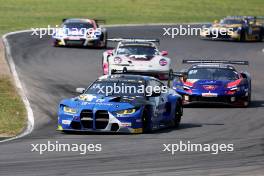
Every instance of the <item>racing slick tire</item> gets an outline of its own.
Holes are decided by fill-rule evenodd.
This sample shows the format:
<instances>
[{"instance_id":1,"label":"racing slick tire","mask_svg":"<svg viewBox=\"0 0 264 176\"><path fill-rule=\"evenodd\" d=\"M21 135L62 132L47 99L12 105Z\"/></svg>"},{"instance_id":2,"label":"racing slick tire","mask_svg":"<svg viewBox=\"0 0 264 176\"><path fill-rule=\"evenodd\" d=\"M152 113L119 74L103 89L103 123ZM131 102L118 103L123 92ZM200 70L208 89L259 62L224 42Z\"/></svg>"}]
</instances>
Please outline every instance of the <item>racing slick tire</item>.
<instances>
[{"instance_id":1,"label":"racing slick tire","mask_svg":"<svg viewBox=\"0 0 264 176\"><path fill-rule=\"evenodd\" d=\"M182 115L183 115L183 107L181 102L179 101L177 101L175 109L175 112L174 125L175 128L178 128L180 124Z\"/></svg>"},{"instance_id":2,"label":"racing slick tire","mask_svg":"<svg viewBox=\"0 0 264 176\"><path fill-rule=\"evenodd\" d=\"M244 29L242 29L240 35L240 42L242 42L246 41L246 33Z\"/></svg>"},{"instance_id":3,"label":"racing slick tire","mask_svg":"<svg viewBox=\"0 0 264 176\"><path fill-rule=\"evenodd\" d=\"M107 49L107 34L108 36L107 32L103 33L102 34L100 40L100 41L104 43L101 47L103 49Z\"/></svg>"},{"instance_id":4,"label":"racing slick tire","mask_svg":"<svg viewBox=\"0 0 264 176\"><path fill-rule=\"evenodd\" d=\"M244 106L242 107L246 108L250 106L251 102L251 94L250 94L246 97L246 101L244 102Z\"/></svg>"},{"instance_id":5,"label":"racing slick tire","mask_svg":"<svg viewBox=\"0 0 264 176\"><path fill-rule=\"evenodd\" d=\"M144 109L141 117L142 123L142 133L148 133L152 132L152 130L149 124L150 124L151 119L149 118L150 116L149 117L149 112L147 107L144 108L146 109Z\"/></svg>"},{"instance_id":6,"label":"racing slick tire","mask_svg":"<svg viewBox=\"0 0 264 176\"><path fill-rule=\"evenodd\" d=\"M260 42L262 42L264 34L263 30L261 30L259 35L258 40Z\"/></svg>"},{"instance_id":7,"label":"racing slick tire","mask_svg":"<svg viewBox=\"0 0 264 176\"><path fill-rule=\"evenodd\" d=\"M52 46L54 47L58 47L59 45L57 40L53 40L55 41L52 41Z\"/></svg>"}]
</instances>

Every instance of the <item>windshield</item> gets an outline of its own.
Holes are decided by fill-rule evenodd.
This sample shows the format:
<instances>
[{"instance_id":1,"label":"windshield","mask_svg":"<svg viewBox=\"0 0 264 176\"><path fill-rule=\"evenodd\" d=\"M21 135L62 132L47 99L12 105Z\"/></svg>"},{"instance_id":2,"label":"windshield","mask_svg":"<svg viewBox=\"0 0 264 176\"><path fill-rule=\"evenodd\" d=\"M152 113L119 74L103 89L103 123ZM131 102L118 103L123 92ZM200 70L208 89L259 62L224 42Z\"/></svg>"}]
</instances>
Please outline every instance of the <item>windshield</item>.
<instances>
[{"instance_id":1,"label":"windshield","mask_svg":"<svg viewBox=\"0 0 264 176\"><path fill-rule=\"evenodd\" d=\"M92 84L86 91L85 94L92 94L108 96L144 96L145 94L145 88L144 90L145 85L145 81L141 80L118 80L120 81L114 80L98 80Z\"/></svg>"},{"instance_id":2,"label":"windshield","mask_svg":"<svg viewBox=\"0 0 264 176\"><path fill-rule=\"evenodd\" d=\"M192 79L207 80L235 80L239 79L239 76L237 72L233 70L225 68L194 68L196 69L191 69L188 73L188 79Z\"/></svg>"},{"instance_id":3,"label":"windshield","mask_svg":"<svg viewBox=\"0 0 264 176\"><path fill-rule=\"evenodd\" d=\"M150 56L157 55L158 52L156 48L151 46L140 46L136 45L138 46L123 46L118 48L117 53L119 55L145 55Z\"/></svg>"},{"instance_id":4,"label":"windshield","mask_svg":"<svg viewBox=\"0 0 264 176\"><path fill-rule=\"evenodd\" d=\"M230 25L235 24L243 24L244 23L243 20L239 19L224 19L220 21L220 24L226 24Z\"/></svg>"},{"instance_id":5,"label":"windshield","mask_svg":"<svg viewBox=\"0 0 264 176\"><path fill-rule=\"evenodd\" d=\"M76 23L71 22L69 23L67 23L63 24L63 27L71 29L73 28L82 29L82 28L85 29L93 28L93 25L90 23L86 23L74 22Z\"/></svg>"}]
</instances>

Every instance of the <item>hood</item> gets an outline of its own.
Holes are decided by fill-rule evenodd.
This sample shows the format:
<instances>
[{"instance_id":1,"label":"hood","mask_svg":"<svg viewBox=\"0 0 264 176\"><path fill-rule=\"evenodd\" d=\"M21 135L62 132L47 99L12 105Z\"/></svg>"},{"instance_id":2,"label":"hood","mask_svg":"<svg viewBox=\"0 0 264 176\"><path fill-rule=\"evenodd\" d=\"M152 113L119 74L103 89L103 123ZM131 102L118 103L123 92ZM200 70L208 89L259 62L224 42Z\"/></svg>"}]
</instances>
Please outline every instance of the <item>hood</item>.
<instances>
[{"instance_id":1,"label":"hood","mask_svg":"<svg viewBox=\"0 0 264 176\"><path fill-rule=\"evenodd\" d=\"M144 103L145 103L144 97L140 97L120 96L107 96L99 95L87 94L83 94L79 96L65 101L61 103L67 106L79 109L80 111L83 109L87 109L94 110L92 109L101 110L106 110L112 112L112 111L116 111L133 108L140 106Z\"/></svg>"},{"instance_id":2,"label":"hood","mask_svg":"<svg viewBox=\"0 0 264 176\"><path fill-rule=\"evenodd\" d=\"M67 29L67 30L64 28L60 28L52 35L55 37L71 36L82 37L86 36L85 32L81 30L79 30L75 28L76 29L70 28Z\"/></svg>"},{"instance_id":3,"label":"hood","mask_svg":"<svg viewBox=\"0 0 264 176\"><path fill-rule=\"evenodd\" d=\"M86 36L86 33L84 31L77 28L69 28L69 29L65 31L65 34L69 36Z\"/></svg>"}]
</instances>

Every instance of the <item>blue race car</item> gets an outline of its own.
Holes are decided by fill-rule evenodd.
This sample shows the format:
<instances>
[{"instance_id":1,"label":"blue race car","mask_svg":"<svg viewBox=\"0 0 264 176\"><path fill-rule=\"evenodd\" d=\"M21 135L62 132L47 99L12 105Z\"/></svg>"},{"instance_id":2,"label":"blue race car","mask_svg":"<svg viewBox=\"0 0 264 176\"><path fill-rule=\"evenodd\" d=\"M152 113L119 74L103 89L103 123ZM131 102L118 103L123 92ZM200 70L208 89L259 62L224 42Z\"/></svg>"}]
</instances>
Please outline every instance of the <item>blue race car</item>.
<instances>
[{"instance_id":1,"label":"blue race car","mask_svg":"<svg viewBox=\"0 0 264 176\"><path fill-rule=\"evenodd\" d=\"M192 66L185 72L177 75L173 82L173 87L177 92L183 96L183 104L202 103L220 103L227 104L240 107L246 107L250 105L251 99L251 78L248 72L243 72L239 73L234 67L233 64L244 65L249 65L248 61L232 61L210 60L183 60L183 64L192 64Z\"/></svg>"},{"instance_id":2,"label":"blue race car","mask_svg":"<svg viewBox=\"0 0 264 176\"><path fill-rule=\"evenodd\" d=\"M62 100L59 105L58 112L58 130L65 131L81 131L104 132L140 133L149 132L154 130L172 126L177 127L179 126L183 112L181 96L172 89L167 87L164 83L153 77L136 75L120 74L114 75L106 75L102 76L93 83L86 89L82 88L76 88L77 92L82 93L78 97Z\"/></svg>"}]
</instances>

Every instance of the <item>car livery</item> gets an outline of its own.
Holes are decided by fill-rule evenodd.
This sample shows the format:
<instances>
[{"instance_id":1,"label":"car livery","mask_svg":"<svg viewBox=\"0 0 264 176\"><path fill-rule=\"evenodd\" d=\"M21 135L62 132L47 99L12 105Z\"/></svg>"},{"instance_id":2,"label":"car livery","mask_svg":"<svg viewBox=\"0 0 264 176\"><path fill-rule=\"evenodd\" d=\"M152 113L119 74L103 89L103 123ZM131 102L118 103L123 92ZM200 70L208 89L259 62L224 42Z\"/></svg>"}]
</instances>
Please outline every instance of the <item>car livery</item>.
<instances>
[{"instance_id":1,"label":"car livery","mask_svg":"<svg viewBox=\"0 0 264 176\"><path fill-rule=\"evenodd\" d=\"M102 20L80 19L64 19L62 24L61 27L56 30L52 37L53 39L53 45L56 46L90 46L102 48L106 48L107 46L107 32L105 28L103 28L99 27L98 23L104 21Z\"/></svg>"},{"instance_id":2,"label":"car livery","mask_svg":"<svg viewBox=\"0 0 264 176\"><path fill-rule=\"evenodd\" d=\"M250 104L251 100L251 79L249 73L245 72L239 72L234 68L233 64L247 65L249 63L246 61L232 61L210 60L183 60L183 64L184 63L194 64L185 72L180 74L173 82L173 87L177 92L183 96L183 104L200 103L204 103L208 102L213 103L222 103L242 107L246 107Z\"/></svg>"},{"instance_id":3,"label":"car livery","mask_svg":"<svg viewBox=\"0 0 264 176\"><path fill-rule=\"evenodd\" d=\"M166 51L159 51L155 43L160 41L157 39L124 39L109 39L109 41L118 42L118 44L116 48L112 50L105 51L103 54L102 64L103 70L103 74L111 74L115 72L126 70L127 72L144 73L147 75L158 77L160 79L167 79L166 75L170 70L171 61L169 57L164 57L169 53Z\"/></svg>"},{"instance_id":4,"label":"car livery","mask_svg":"<svg viewBox=\"0 0 264 176\"><path fill-rule=\"evenodd\" d=\"M77 91L81 93L81 95L75 98L62 100L59 105L58 112L58 130L65 131L81 131L104 132L140 133L146 132L170 126L178 126L180 122L182 114L182 101L181 96L172 89L168 88L166 92L153 92L150 94L146 94L146 92L135 93L114 93L107 95L98 90L107 85L112 87L124 85L133 86L164 86L164 84L154 77L134 75L118 74L115 75L106 75L102 76L92 84L85 90L84 88L77 88Z\"/></svg>"},{"instance_id":5,"label":"car livery","mask_svg":"<svg viewBox=\"0 0 264 176\"><path fill-rule=\"evenodd\" d=\"M264 32L264 17L241 16L230 16L223 19L219 22L216 20L213 24L205 25L203 27L201 33L201 37L204 38L225 39L227 39L239 41L261 41L263 40Z\"/></svg>"}]
</instances>

